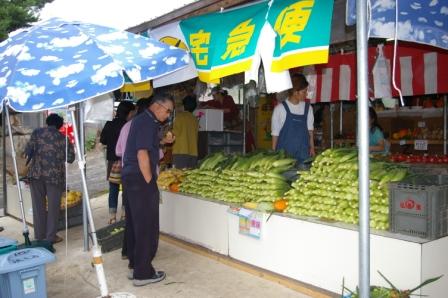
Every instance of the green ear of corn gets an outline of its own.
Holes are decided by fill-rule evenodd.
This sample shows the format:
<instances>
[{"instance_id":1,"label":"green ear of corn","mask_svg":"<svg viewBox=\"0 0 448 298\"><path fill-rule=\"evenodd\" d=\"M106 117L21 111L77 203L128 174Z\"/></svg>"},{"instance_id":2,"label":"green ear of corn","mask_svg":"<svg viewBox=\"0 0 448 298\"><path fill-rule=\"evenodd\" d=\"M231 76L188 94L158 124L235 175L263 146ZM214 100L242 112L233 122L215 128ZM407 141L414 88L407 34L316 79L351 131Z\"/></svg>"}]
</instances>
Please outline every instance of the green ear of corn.
<instances>
[{"instance_id":1,"label":"green ear of corn","mask_svg":"<svg viewBox=\"0 0 448 298\"><path fill-rule=\"evenodd\" d=\"M282 159L275 161L272 165L274 168L286 166L291 166L295 164L296 162L296 160L291 158L285 158L287 159Z\"/></svg>"},{"instance_id":2,"label":"green ear of corn","mask_svg":"<svg viewBox=\"0 0 448 298\"><path fill-rule=\"evenodd\" d=\"M347 161L351 160L358 156L358 152L356 150L354 151L345 153L345 154L341 156L338 160L339 163L343 163Z\"/></svg>"},{"instance_id":3,"label":"green ear of corn","mask_svg":"<svg viewBox=\"0 0 448 298\"><path fill-rule=\"evenodd\" d=\"M283 176L277 173L273 172L269 172L265 174L267 176L265 177L273 178L281 180L285 180Z\"/></svg>"}]
</instances>

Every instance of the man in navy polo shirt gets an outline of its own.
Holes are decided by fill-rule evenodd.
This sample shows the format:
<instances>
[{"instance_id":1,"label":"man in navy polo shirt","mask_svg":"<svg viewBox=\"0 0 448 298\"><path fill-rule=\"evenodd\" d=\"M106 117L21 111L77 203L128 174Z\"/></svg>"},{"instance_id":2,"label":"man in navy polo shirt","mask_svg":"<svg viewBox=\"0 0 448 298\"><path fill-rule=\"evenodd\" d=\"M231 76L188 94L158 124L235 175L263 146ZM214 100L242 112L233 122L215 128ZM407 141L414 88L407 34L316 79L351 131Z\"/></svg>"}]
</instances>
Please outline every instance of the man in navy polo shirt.
<instances>
[{"instance_id":1,"label":"man in navy polo shirt","mask_svg":"<svg viewBox=\"0 0 448 298\"><path fill-rule=\"evenodd\" d=\"M161 281L165 278L165 272L154 270L152 263L158 247L159 229L159 193L157 185L157 167L159 160L159 147L160 141L159 134L160 124L166 121L172 113L174 108L174 102L171 96L164 94L160 95L156 94L153 99L148 109L141 113L132 120L123 160L122 177L124 195L128 198L126 202L126 222L129 265L130 270L128 278L133 280L134 286L141 286Z\"/></svg>"}]
</instances>

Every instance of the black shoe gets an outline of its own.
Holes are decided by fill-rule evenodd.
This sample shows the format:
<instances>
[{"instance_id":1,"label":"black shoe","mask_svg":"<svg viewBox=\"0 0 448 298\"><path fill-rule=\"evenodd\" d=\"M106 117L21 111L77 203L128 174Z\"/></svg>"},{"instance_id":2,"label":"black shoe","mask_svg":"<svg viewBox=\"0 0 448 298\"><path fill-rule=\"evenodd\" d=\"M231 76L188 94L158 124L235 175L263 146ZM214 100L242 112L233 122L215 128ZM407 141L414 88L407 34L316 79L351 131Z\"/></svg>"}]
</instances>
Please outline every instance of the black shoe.
<instances>
[{"instance_id":1,"label":"black shoe","mask_svg":"<svg viewBox=\"0 0 448 298\"><path fill-rule=\"evenodd\" d=\"M51 242L54 244L58 243L63 241L63 238L57 235L55 235L55 239Z\"/></svg>"},{"instance_id":2,"label":"black shoe","mask_svg":"<svg viewBox=\"0 0 448 298\"><path fill-rule=\"evenodd\" d=\"M156 273L150 279L146 279L142 280L133 279L133 285L136 286L143 286L145 285L159 282L165 279L166 275L165 272L161 271L156 271Z\"/></svg>"}]
</instances>

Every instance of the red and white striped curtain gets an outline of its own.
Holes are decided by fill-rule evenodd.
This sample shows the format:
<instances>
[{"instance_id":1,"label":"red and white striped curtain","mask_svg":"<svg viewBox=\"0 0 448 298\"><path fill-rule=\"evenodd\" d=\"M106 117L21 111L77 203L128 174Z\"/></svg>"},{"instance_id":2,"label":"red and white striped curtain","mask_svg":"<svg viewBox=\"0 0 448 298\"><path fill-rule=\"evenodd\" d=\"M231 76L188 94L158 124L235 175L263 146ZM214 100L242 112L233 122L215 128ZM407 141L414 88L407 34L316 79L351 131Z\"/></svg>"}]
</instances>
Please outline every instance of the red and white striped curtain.
<instances>
[{"instance_id":1,"label":"red and white striped curtain","mask_svg":"<svg viewBox=\"0 0 448 298\"><path fill-rule=\"evenodd\" d=\"M436 48L409 43L400 42L398 47L396 65L396 80L398 87L400 87L404 96L444 93L448 93L448 51ZM356 53L330 55L328 63L304 67L298 70L305 74L310 84L309 91L309 97L312 103L321 102L332 102L342 100L350 100L352 101L356 99ZM369 85L373 88L371 71L377 56L376 48L369 48L369 76L371 81ZM390 68L390 72L392 72L393 55L393 47L390 43L384 46L384 53ZM391 86L392 96L398 96L398 94ZM370 94L373 95L373 89Z\"/></svg>"}]
</instances>

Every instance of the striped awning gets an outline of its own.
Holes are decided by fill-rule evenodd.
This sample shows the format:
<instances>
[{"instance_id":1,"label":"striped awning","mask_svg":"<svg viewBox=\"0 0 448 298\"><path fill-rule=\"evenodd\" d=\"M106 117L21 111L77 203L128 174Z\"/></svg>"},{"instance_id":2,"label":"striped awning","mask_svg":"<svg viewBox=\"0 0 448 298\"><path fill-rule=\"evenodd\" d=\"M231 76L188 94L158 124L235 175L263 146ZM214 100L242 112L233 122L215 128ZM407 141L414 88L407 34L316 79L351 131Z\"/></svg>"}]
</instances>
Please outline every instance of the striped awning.
<instances>
[{"instance_id":1,"label":"striped awning","mask_svg":"<svg viewBox=\"0 0 448 298\"><path fill-rule=\"evenodd\" d=\"M401 89L404 96L425 95L441 93L448 93L448 51L428 46L424 46L408 43L400 43L397 54L396 75L396 80L397 84ZM329 62L325 64L311 66L307 66L296 70L303 72L307 77L310 84L309 91L309 97L313 103L318 102L332 102L342 100L356 100L356 52L352 53L330 55ZM377 55L375 46L369 49L369 67L370 85L373 89L372 77L372 69ZM384 46L384 53L390 68L390 73L392 73L393 46L390 44ZM398 94L391 86L392 96L398 96ZM373 97L373 90L371 90L371 94Z\"/></svg>"}]
</instances>

